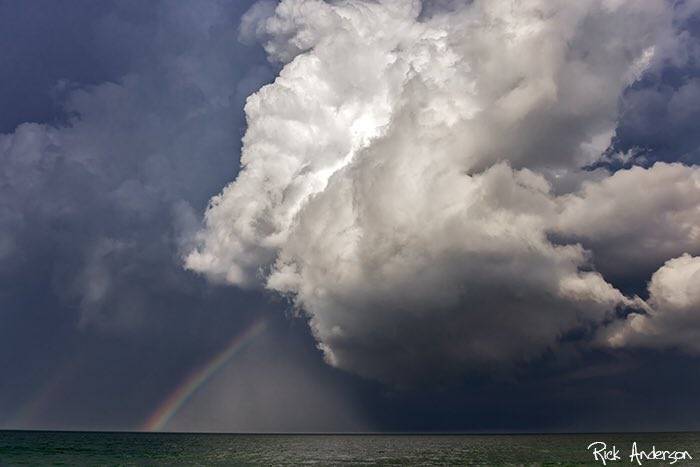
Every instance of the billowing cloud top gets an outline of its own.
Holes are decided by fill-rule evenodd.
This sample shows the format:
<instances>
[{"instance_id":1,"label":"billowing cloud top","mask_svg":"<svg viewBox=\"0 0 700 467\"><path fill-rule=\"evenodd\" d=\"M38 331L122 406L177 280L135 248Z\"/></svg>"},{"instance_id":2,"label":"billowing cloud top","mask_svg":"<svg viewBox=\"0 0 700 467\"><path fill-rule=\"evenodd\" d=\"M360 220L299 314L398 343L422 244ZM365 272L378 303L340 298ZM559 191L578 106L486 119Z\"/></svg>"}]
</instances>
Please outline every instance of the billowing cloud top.
<instances>
[{"instance_id":1,"label":"billowing cloud top","mask_svg":"<svg viewBox=\"0 0 700 467\"><path fill-rule=\"evenodd\" d=\"M313 332L329 364L375 379L402 384L430 376L448 377L472 368L508 366L540 355L577 331L608 336L590 340L609 345L643 342L673 326L677 289L688 282L695 259L681 254L700 254L700 174L695 167L663 163L610 173L580 169L594 164L609 145L618 122L618 101L625 89L658 64L678 57L683 38L674 27L677 11L665 1L586 0L577 2L542 0L452 2L449 8L401 0L324 2L317 0L284 0L279 5L259 4L244 18L242 32L263 40L270 59L284 65L275 81L249 97L245 106L248 128L243 140L242 169L235 181L212 199L194 250L186 258L186 266L213 279L244 287L261 286L287 296L308 315ZM623 294L606 277L644 267L654 269L675 257L653 276L649 303ZM683 304L685 316L699 311L696 293ZM627 320L615 321L621 308L634 311Z\"/></svg>"}]
</instances>

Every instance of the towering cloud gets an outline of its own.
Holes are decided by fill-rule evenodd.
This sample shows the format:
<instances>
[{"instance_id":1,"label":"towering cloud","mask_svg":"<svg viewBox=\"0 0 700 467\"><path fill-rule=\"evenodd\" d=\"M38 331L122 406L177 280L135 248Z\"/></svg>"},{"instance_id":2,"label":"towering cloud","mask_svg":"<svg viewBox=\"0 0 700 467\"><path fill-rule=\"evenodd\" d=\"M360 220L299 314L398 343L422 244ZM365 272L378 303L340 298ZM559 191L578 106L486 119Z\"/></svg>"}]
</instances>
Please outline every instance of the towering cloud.
<instances>
[{"instance_id":1,"label":"towering cloud","mask_svg":"<svg viewBox=\"0 0 700 467\"><path fill-rule=\"evenodd\" d=\"M579 169L596 161L609 143L616 126L619 96L644 72L674 49L673 9L664 1L587 0L573 3L547 0L450 2L444 6L401 0L324 2L317 0L284 0L278 5L260 4L243 20L243 33L261 38L271 59L284 65L276 80L248 98L241 173L212 201L195 249L187 256L186 266L217 280L243 287L261 286L289 297L309 317L312 330L329 364L372 378L395 383L411 383L427 376L448 377L470 368L508 366L539 355L576 331L590 331L613 318L617 307L647 308L639 298L624 296L597 271L599 247L605 259L609 247L625 262L649 240L666 246L659 252L658 262L697 246L698 211L692 207L698 191L696 171L684 166L658 166L608 176ZM643 191L645 203L662 211L670 202L672 213L658 211L650 226L643 217L615 224L626 204L616 195L630 185ZM666 216L677 216L684 223L665 229ZM599 205L609 199L617 200L609 209ZM689 188L692 200L682 197Z\"/></svg>"}]
</instances>

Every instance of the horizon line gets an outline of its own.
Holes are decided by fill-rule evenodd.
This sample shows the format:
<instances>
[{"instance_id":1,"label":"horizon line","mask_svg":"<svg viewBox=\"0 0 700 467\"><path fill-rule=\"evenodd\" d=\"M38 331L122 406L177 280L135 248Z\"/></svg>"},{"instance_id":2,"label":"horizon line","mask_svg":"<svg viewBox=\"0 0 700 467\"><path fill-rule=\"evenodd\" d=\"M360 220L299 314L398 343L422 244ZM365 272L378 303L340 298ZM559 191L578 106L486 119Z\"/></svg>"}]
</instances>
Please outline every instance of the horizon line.
<instances>
[{"instance_id":1,"label":"horizon line","mask_svg":"<svg viewBox=\"0 0 700 467\"><path fill-rule=\"evenodd\" d=\"M419 435L442 436L502 436L525 435L616 435L649 434L683 434L700 433L700 429L696 430L644 430L622 431L297 431L252 431L248 432L200 431L157 431L135 430L102 430L56 429L0 428L0 433L5 432L67 433L123 434L170 435L213 435L268 436L370 436L404 436Z\"/></svg>"}]
</instances>

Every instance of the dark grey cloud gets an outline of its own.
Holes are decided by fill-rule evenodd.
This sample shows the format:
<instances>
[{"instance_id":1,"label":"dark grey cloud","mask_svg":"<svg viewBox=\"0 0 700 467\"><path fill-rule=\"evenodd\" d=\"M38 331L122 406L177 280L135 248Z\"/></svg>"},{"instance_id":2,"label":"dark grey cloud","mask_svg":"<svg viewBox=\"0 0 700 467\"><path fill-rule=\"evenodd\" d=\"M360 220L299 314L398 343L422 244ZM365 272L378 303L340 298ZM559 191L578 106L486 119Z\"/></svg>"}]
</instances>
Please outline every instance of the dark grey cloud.
<instances>
[{"instance_id":1,"label":"dark grey cloud","mask_svg":"<svg viewBox=\"0 0 700 467\"><path fill-rule=\"evenodd\" d=\"M48 0L25 1L9 0L0 3L0 44L4 45L0 60L0 108L4 109L0 116L0 133L12 132L16 126L27 121L60 122L66 117L61 104L62 89L61 82L77 82L83 85L96 84L119 77L131 69L135 62L143 60L147 48L140 46L150 41L151 26L157 9L155 2L144 3L129 1L114 2L109 0L98 2L75 0L69 5Z\"/></svg>"},{"instance_id":2,"label":"dark grey cloud","mask_svg":"<svg viewBox=\"0 0 700 467\"><path fill-rule=\"evenodd\" d=\"M148 291L155 288L147 281L158 276L167 289L172 275L153 274L154 268L179 266L179 247L193 213L203 207L210 187L219 185L235 174L239 129L242 123L240 108L247 92L267 78L263 61L256 65L251 51L241 46L237 54L223 56L218 50L236 47L236 24L232 12L214 2L193 10L192 5L175 8L161 7L157 12L155 43L141 45L156 48L157 60L99 85L68 84L61 108L71 117L58 127L39 123L21 124L13 133L2 135L2 182L3 264L12 265L39 258L52 266L52 292L81 309L84 323L99 319L101 306L115 297L138 316L138 296L130 306L128 293L140 293L132 288L121 289L122 282ZM252 61L245 69L237 64L248 54ZM105 319L118 321L118 312ZM125 19L125 30L131 22Z\"/></svg>"},{"instance_id":3,"label":"dark grey cloud","mask_svg":"<svg viewBox=\"0 0 700 467\"><path fill-rule=\"evenodd\" d=\"M3 93L30 94L38 87L55 99L48 105L6 101L5 114L19 121L31 118L35 123L23 123L0 136L0 282L1 349L3 368L7 373L0 386L0 426L26 428L136 428L184 377L267 310L282 308L262 297L212 286L181 267L182 249L211 193L236 174L244 98L273 75L260 49L238 42L238 19L248 4L220 2L191 2L174 5L130 3L104 4L101 10L77 2L57 13L57 3L2 4L14 12L16 36L28 36L10 58L38 76L45 72L40 81L23 81L19 72L2 85ZM45 23L52 25L47 31L31 29Z\"/></svg>"},{"instance_id":4,"label":"dark grey cloud","mask_svg":"<svg viewBox=\"0 0 700 467\"><path fill-rule=\"evenodd\" d=\"M369 271L388 273L380 280L370 274L356 284L340 281L330 296L305 288L303 303L319 318L310 322L290 316L288 303L265 293L212 284L181 267L209 198L237 176L246 98L278 73L255 40L286 37L267 47L283 59L305 49L337 25L328 16L316 16L306 33L294 37L304 18L259 29L275 2L265 2L239 23L251 2L36 2L0 2L0 39L8 46L1 59L0 102L0 337L0 427L136 429L183 379L218 353L231 338L262 317L269 321L268 332L199 391L167 428L215 430L345 429L444 430L694 428L698 423L689 418L700 382L686 370L698 364L695 357L675 354L694 337L666 343L613 326L631 346L591 348L596 326L630 310L613 309L621 297L591 270L598 270L615 285L631 282L630 290L644 290L646 281L680 245L696 245L662 217L674 213L693 223L692 198L668 211L654 204L657 225L632 215L634 235L591 220L595 213L568 203L571 221L565 228L552 221L563 192L601 204L614 197L616 214L639 199L621 183L600 184L605 171L559 174L560 169L595 159L617 124L608 158L642 148L633 163L646 165L655 160L693 162L698 147L692 122L695 112L697 18L691 2L679 3L673 21L684 46L668 48L641 79L624 91L618 122L616 98L590 101L589 86L561 81L571 98L547 121L547 93L520 94L499 68L484 69L489 101L499 100L516 114L535 105L534 117L504 122L494 110L486 127L460 127L460 141L481 152L482 164L467 171L471 185L495 210L472 207L474 247L493 246L487 254L456 248L434 249L442 222L414 222L380 209L382 197L403 193L407 181L421 181L442 138L431 135L424 146L401 140L406 128L448 124L416 98L426 91L436 92L436 103L458 113L432 79L413 80L404 97L417 105L404 109L377 155L354 169L368 184L352 183L349 172L329 181L330 193L342 195L352 189L366 220L383 221L370 242L381 254L367 255ZM314 125L338 124L330 131L307 134L315 163L301 168L297 175L313 179L313 168L330 169L336 152L348 148L340 132L343 116L356 117L358 109L328 115L311 108L322 99L368 99L375 57L338 53L345 65L327 72L342 91L334 94L310 80L304 84L309 112L294 120L292 113L300 104L291 94L261 110L279 112L285 119L254 123L252 131L278 143L272 150L280 152ZM347 212L321 195L306 212L307 228L289 239L285 259L304 257L320 274L303 277L310 284L332 280L336 257L326 264L318 250L335 251L349 231L332 228ZM597 72L583 77L617 76L620 65L599 44L586 42L602 26L589 17L572 39L578 59L590 58ZM343 362L341 367L381 379L413 381L414 388L392 388L328 367L316 345L319 337ZM652 258L632 247L646 232L681 239ZM661 179L642 170L629 185L675 199L689 194L682 183L668 182L647 190L639 181ZM516 237L480 231L497 213L534 241L524 248ZM658 301L650 329L678 329L691 320L677 319L666 302ZM472 2L434 1L414 11L420 24ZM426 228L438 229L424 238L407 236L394 243L384 241L398 225ZM492 350L494 362L519 353L529 361L484 372L484 349ZM272 289L292 291L296 272L280 262ZM592 257L549 241L553 229L595 251ZM441 260L442 270L428 267L401 245L416 245ZM552 133L564 135L552 144L570 158L544 170L554 153L543 154ZM399 325L388 315L345 314L345 310L411 311ZM416 212L434 212L443 184L430 184L433 203L411 203ZM480 131L516 126L509 138L468 139ZM248 257L238 257L254 278L267 244ZM543 75L523 55L518 70L539 85ZM506 313L525 309L533 319L525 326L505 320ZM636 266L613 271L620 257L643 262L645 274ZM510 150L517 155L512 163L481 170ZM685 382L673 387L646 379L650 368L665 379ZM636 48L635 28L645 24L619 16ZM288 204L304 194L301 183L282 192ZM405 148L427 154L401 166ZM258 222L256 233L274 234L275 222ZM375 335L336 332L339 323L346 329L375 329ZM542 269L570 278L566 290ZM424 310L459 318L435 322ZM686 183L688 170L664 167ZM543 169L544 177L518 168L533 164ZM494 302L505 304L493 313L480 313ZM379 115L365 115L364 124L382 122ZM413 168L413 178L392 177ZM287 75L287 79L310 79L310 74ZM439 292L426 300L424 292L431 287ZM407 2L395 11L412 13ZM249 193L260 202L263 189ZM526 95L541 96L533 105Z\"/></svg>"},{"instance_id":5,"label":"dark grey cloud","mask_svg":"<svg viewBox=\"0 0 700 467\"><path fill-rule=\"evenodd\" d=\"M677 161L689 164L700 164L700 137L697 132L700 104L700 6L694 1L683 1L674 3L674 25L676 29L676 39L683 47L669 48L660 45L655 65L645 72L641 79L628 88L622 96L619 121L613 139L603 159L603 165L614 169L635 164L648 166L657 161L673 162Z\"/></svg>"}]
</instances>

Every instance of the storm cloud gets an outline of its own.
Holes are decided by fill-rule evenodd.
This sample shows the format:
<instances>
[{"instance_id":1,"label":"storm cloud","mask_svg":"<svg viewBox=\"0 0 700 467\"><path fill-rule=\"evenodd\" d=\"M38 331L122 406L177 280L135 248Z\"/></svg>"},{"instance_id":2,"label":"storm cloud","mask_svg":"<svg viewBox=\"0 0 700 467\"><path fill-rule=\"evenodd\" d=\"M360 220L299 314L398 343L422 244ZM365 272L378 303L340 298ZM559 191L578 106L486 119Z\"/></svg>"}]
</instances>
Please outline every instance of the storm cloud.
<instances>
[{"instance_id":1,"label":"storm cloud","mask_svg":"<svg viewBox=\"0 0 700 467\"><path fill-rule=\"evenodd\" d=\"M260 49L238 41L240 15L251 5L244 2L190 2L171 6L155 2L103 2L98 10L88 2L62 4L39 2L2 2L2 21L20 23L0 28L4 32L20 30L3 55L4 63L20 62L0 78L4 123L30 116L34 121L21 123L0 135L0 366L5 374L0 383L0 426L9 428L136 429L191 371L255 321L265 316L271 323L269 340L284 339L290 331L273 323L285 321L282 311L271 316L269 311L281 308L264 297L212 285L182 268L182 254L212 191L220 189L238 171L237 157L244 120L242 109L245 97L273 76L273 69ZM318 366L313 356L295 357L302 345L289 350L290 391L308 384L301 375ZM216 419L220 430L244 426L234 413ZM14 95L33 95L39 90L47 96L27 100L18 110ZM22 67L28 67L37 77L23 82ZM303 427L314 429L317 418L309 414ZM334 409L328 402L324 416L332 418ZM265 396L258 397L259 407L265 406ZM317 394L324 391L320 384L313 385ZM212 411L199 413L205 419Z\"/></svg>"},{"instance_id":2,"label":"storm cloud","mask_svg":"<svg viewBox=\"0 0 700 467\"><path fill-rule=\"evenodd\" d=\"M422 1L269 1L183 0L178 2L6 0L0 7L0 248L0 428L141 430L174 391L255 323L267 322L266 331L219 370L163 427L167 430L241 431L260 430L542 430L697 429L697 276L699 205L697 105L700 10L698 2L587 0L582 2L431 0Z\"/></svg>"},{"instance_id":3,"label":"storm cloud","mask_svg":"<svg viewBox=\"0 0 700 467\"><path fill-rule=\"evenodd\" d=\"M581 169L595 164L609 146L619 120L618 103L626 89L682 49L686 41L676 25L679 13L665 1L506 2L457 3L422 14L420 2L390 2L285 0L273 10L266 3L251 11L246 30L262 39L270 59L285 64L275 81L249 97L245 106L248 128L243 140L242 169L234 182L213 198L195 249L187 256L187 267L219 281L245 287L261 286L289 297L298 309L309 316L311 329L329 364L368 377L399 384L450 377L478 367L506 367L535 358L574 332L597 329L624 308L642 312L646 305L639 297L623 295L603 274L617 268L653 267L698 246L697 176L694 169L680 165L637 168L608 175ZM632 208L625 195L640 203ZM652 257L639 252L653 247ZM636 198L629 185L641 192Z\"/></svg>"}]
</instances>

